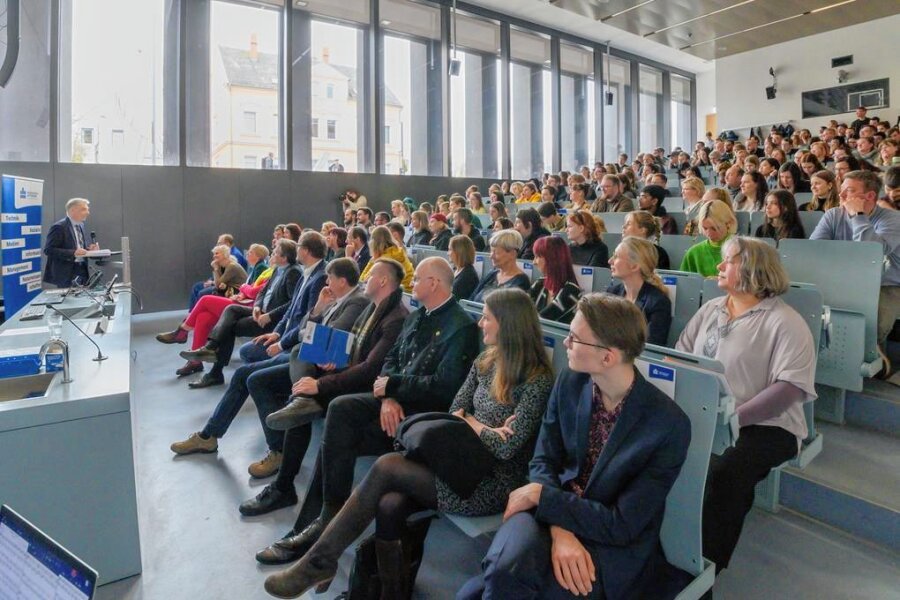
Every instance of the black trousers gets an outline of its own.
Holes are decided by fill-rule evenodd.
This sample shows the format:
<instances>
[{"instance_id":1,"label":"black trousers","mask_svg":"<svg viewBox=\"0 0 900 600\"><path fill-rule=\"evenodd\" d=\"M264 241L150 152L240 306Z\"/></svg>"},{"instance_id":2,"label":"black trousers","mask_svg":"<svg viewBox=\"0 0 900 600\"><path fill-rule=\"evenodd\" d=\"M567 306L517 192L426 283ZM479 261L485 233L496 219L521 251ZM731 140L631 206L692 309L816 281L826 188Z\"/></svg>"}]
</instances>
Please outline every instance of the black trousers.
<instances>
[{"instance_id":1,"label":"black trousers","mask_svg":"<svg viewBox=\"0 0 900 600\"><path fill-rule=\"evenodd\" d=\"M339 396L329 404L325 423L324 432L314 474L293 530L300 531L320 515L322 507L326 504L335 510L344 505L352 490L355 463L358 456L381 455L393 450L393 440L381 430L380 421L381 400L369 393Z\"/></svg>"},{"instance_id":2,"label":"black trousers","mask_svg":"<svg viewBox=\"0 0 900 600\"><path fill-rule=\"evenodd\" d=\"M706 495L703 510L703 555L715 563L717 573L727 567L738 541L747 514L752 507L757 483L767 477L771 469L795 457L798 451L797 436L779 427L754 425L741 428L739 437L735 446L726 450L721 456L712 455L706 485Z\"/></svg>"},{"instance_id":3,"label":"black trousers","mask_svg":"<svg viewBox=\"0 0 900 600\"><path fill-rule=\"evenodd\" d=\"M274 329L275 324L271 323L264 328L260 327L252 318L252 308L235 304L227 307L210 333L208 337L216 343L217 360L213 367L214 372L221 372L223 368L229 364L234 348L236 337L253 337L270 332Z\"/></svg>"}]
</instances>

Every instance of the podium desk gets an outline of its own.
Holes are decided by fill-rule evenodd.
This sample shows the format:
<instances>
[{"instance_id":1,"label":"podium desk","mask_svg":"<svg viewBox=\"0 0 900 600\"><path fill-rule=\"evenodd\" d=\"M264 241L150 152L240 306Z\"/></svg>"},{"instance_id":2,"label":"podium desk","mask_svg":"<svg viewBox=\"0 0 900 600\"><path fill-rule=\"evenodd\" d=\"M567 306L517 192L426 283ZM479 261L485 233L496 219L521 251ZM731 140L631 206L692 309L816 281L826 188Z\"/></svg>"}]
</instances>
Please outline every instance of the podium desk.
<instances>
[{"instance_id":1,"label":"podium desk","mask_svg":"<svg viewBox=\"0 0 900 600\"><path fill-rule=\"evenodd\" d=\"M0 499L98 571L101 585L142 572L137 512L130 395L131 342L131 294L123 293L115 303L115 313L105 334L93 334L100 319L100 307L87 296L68 297L57 307L91 335L109 359L96 363L97 349L67 321L63 321L62 338L69 346L71 383L64 384L62 371L33 380L32 388L49 385L41 397L40 390L30 389L31 399L9 399L25 387L22 379L0 379ZM0 351L37 348L50 338L45 320L21 321L19 313L0 327Z\"/></svg>"}]
</instances>

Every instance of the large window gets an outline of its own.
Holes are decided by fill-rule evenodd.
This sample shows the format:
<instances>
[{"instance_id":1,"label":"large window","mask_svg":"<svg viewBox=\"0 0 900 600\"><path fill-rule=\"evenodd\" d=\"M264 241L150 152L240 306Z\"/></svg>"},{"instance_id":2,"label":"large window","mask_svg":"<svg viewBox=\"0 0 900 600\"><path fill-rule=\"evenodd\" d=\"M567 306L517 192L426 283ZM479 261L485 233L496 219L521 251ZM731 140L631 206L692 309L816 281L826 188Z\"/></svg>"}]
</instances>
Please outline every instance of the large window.
<instances>
[{"instance_id":1,"label":"large window","mask_svg":"<svg viewBox=\"0 0 900 600\"><path fill-rule=\"evenodd\" d=\"M561 169L571 171L578 170L581 166L589 164L594 153L595 141L593 55L592 50L567 44L561 44L560 60L561 64L561 101L560 116L561 138Z\"/></svg>"},{"instance_id":2,"label":"large window","mask_svg":"<svg viewBox=\"0 0 900 600\"><path fill-rule=\"evenodd\" d=\"M380 8L382 23L385 30L384 47L384 95L383 112L384 134L383 138L384 172L393 174L442 175L440 91L442 83L440 32L440 12L437 8L401 0L381 0Z\"/></svg>"},{"instance_id":3,"label":"large window","mask_svg":"<svg viewBox=\"0 0 900 600\"><path fill-rule=\"evenodd\" d=\"M629 61L605 55L604 62L606 76L604 80L603 115L604 161L608 163L615 163L619 154L624 153L631 156L631 127L633 122L632 97L632 89L630 72L631 66Z\"/></svg>"},{"instance_id":4,"label":"large window","mask_svg":"<svg viewBox=\"0 0 900 600\"><path fill-rule=\"evenodd\" d=\"M511 33L511 58L510 73L512 178L517 179L540 177L542 173L552 171L552 135L553 131L550 86L550 39L545 37L514 30Z\"/></svg>"},{"instance_id":5,"label":"large window","mask_svg":"<svg viewBox=\"0 0 900 600\"><path fill-rule=\"evenodd\" d=\"M640 145L638 151L647 152L663 144L663 92L662 72L658 70L641 64L639 70L640 89L639 102L639 110L640 120L639 124L640 138Z\"/></svg>"},{"instance_id":6,"label":"large window","mask_svg":"<svg viewBox=\"0 0 900 600\"><path fill-rule=\"evenodd\" d=\"M164 163L163 107L164 89L163 81L164 0L143 0L139 2L123 2L119 0L71 0L60 3L59 129L59 159L63 162L154 165ZM28 19L21 19L23 30L30 36ZM19 66L18 74L37 77Z\"/></svg>"},{"instance_id":7,"label":"large window","mask_svg":"<svg viewBox=\"0 0 900 600\"><path fill-rule=\"evenodd\" d=\"M20 28L18 61L15 69L4 87L0 89L0 160L11 161L49 161L50 83L50 0L34 0L20 3L20 22L29 26ZM10 50L7 43L8 27L5 14L0 15L0 63Z\"/></svg>"},{"instance_id":8,"label":"large window","mask_svg":"<svg viewBox=\"0 0 900 600\"><path fill-rule=\"evenodd\" d=\"M327 124L326 135L312 138L312 171L335 171L360 172L365 170L364 157L365 137L363 127L367 98L362 84L363 77L359 70L365 67L359 54L363 47L362 30L358 27L313 19L311 26L311 60L312 94L310 107L312 118Z\"/></svg>"},{"instance_id":9,"label":"large window","mask_svg":"<svg viewBox=\"0 0 900 600\"><path fill-rule=\"evenodd\" d=\"M671 94L670 104L671 108L671 148L679 146L689 152L693 145L691 137L692 125L691 80L684 77L672 74L670 90Z\"/></svg>"},{"instance_id":10,"label":"large window","mask_svg":"<svg viewBox=\"0 0 900 600\"><path fill-rule=\"evenodd\" d=\"M458 34L456 56L461 62L460 74L450 78L451 176L457 176L495 178L500 176L500 143L499 101L500 95L499 24L459 14L457 26Z\"/></svg>"},{"instance_id":11,"label":"large window","mask_svg":"<svg viewBox=\"0 0 900 600\"><path fill-rule=\"evenodd\" d=\"M217 0L211 3L210 18L210 165L218 167L281 169L279 106L280 102L279 49L278 42L279 13L275 10ZM251 166L250 158L261 157Z\"/></svg>"}]
</instances>

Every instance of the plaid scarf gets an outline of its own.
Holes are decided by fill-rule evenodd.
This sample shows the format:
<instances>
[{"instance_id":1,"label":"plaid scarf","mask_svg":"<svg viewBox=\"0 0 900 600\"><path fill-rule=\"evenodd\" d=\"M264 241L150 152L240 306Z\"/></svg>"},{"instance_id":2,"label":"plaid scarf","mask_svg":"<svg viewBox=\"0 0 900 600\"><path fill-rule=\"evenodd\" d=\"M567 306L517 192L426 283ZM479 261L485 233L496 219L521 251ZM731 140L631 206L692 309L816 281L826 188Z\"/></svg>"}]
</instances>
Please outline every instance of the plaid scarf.
<instances>
[{"instance_id":1,"label":"plaid scarf","mask_svg":"<svg viewBox=\"0 0 900 600\"><path fill-rule=\"evenodd\" d=\"M355 365L359 364L361 351L368 341L368 339L377 325L383 317L396 307L400 301L403 292L402 288L398 288L379 305L370 304L355 322L352 331L354 339L350 355L350 365Z\"/></svg>"}]
</instances>

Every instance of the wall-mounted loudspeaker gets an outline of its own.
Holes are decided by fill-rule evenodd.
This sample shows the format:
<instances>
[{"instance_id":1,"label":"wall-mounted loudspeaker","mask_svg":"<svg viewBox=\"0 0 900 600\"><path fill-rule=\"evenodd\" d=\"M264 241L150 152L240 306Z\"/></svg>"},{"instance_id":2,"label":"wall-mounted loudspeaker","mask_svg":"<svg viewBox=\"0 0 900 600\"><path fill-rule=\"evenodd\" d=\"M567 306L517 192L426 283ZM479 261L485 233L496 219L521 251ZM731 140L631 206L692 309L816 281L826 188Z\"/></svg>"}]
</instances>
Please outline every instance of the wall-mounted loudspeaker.
<instances>
[{"instance_id":1,"label":"wall-mounted loudspeaker","mask_svg":"<svg viewBox=\"0 0 900 600\"><path fill-rule=\"evenodd\" d=\"M766 96L768 100L771 100L776 98L776 90L775 86L768 86L770 87L766 87Z\"/></svg>"}]
</instances>

